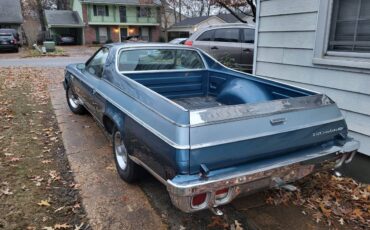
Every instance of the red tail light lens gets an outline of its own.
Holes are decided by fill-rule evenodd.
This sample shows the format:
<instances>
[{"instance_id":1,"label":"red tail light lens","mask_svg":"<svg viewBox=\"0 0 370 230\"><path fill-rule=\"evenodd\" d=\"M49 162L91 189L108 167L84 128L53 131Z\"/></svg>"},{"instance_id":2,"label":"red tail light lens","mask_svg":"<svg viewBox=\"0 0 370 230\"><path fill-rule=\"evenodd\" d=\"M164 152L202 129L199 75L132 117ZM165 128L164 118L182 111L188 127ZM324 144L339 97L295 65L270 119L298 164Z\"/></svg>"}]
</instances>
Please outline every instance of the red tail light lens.
<instances>
[{"instance_id":1,"label":"red tail light lens","mask_svg":"<svg viewBox=\"0 0 370 230\"><path fill-rule=\"evenodd\" d=\"M186 40L184 44L188 46L192 46L193 45L193 41L187 40Z\"/></svg>"},{"instance_id":2,"label":"red tail light lens","mask_svg":"<svg viewBox=\"0 0 370 230\"><path fill-rule=\"evenodd\" d=\"M206 193L202 193L202 194L195 195L192 199L192 206L194 207L202 205L206 200L207 196L207 194Z\"/></svg>"},{"instance_id":3,"label":"red tail light lens","mask_svg":"<svg viewBox=\"0 0 370 230\"><path fill-rule=\"evenodd\" d=\"M16 38L15 40L14 38L13 43L16 44L17 42Z\"/></svg>"},{"instance_id":4,"label":"red tail light lens","mask_svg":"<svg viewBox=\"0 0 370 230\"><path fill-rule=\"evenodd\" d=\"M217 200L221 200L225 198L228 194L229 190L229 188L225 188L223 189L217 190L215 194L215 199Z\"/></svg>"}]
</instances>

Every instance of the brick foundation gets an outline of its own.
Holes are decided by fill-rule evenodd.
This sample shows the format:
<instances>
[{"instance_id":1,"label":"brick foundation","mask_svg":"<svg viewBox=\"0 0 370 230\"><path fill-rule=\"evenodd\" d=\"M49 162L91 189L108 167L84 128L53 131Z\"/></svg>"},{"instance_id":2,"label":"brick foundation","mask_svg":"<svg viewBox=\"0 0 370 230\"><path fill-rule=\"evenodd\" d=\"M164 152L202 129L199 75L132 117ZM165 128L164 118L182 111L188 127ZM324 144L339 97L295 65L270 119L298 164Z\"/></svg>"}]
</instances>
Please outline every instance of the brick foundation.
<instances>
[{"instance_id":1,"label":"brick foundation","mask_svg":"<svg viewBox=\"0 0 370 230\"><path fill-rule=\"evenodd\" d=\"M85 44L94 44L92 43L96 41L96 30L95 28L90 26L86 26L84 29Z\"/></svg>"},{"instance_id":2,"label":"brick foundation","mask_svg":"<svg viewBox=\"0 0 370 230\"><path fill-rule=\"evenodd\" d=\"M156 27L152 27L151 30L151 41L154 42L159 42L160 38L161 31L160 30L160 26L154 26Z\"/></svg>"},{"instance_id":3,"label":"brick foundation","mask_svg":"<svg viewBox=\"0 0 370 230\"><path fill-rule=\"evenodd\" d=\"M111 39L114 42L120 42L120 40L119 27L117 26L113 26L108 29L110 29Z\"/></svg>"}]
</instances>

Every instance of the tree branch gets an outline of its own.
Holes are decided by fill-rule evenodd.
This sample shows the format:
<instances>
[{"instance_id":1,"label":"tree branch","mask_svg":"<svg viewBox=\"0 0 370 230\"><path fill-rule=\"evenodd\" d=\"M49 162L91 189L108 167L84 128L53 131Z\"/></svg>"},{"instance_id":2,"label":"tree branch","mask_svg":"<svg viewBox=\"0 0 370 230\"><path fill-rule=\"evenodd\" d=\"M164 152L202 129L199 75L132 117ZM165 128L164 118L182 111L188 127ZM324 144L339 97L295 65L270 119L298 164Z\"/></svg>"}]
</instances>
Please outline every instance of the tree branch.
<instances>
[{"instance_id":1,"label":"tree branch","mask_svg":"<svg viewBox=\"0 0 370 230\"><path fill-rule=\"evenodd\" d=\"M240 21L243 23L247 23L247 21L238 16L231 8L221 1L216 1L217 3L228 11L235 17Z\"/></svg>"}]
</instances>

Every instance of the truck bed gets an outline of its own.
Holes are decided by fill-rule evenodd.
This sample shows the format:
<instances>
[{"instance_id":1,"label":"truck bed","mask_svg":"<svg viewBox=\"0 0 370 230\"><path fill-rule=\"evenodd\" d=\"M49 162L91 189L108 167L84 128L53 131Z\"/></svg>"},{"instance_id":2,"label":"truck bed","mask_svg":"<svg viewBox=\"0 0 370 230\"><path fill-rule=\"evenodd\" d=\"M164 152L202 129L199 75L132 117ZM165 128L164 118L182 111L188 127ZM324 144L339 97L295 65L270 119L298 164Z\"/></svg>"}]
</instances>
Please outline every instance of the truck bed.
<instances>
[{"instance_id":1,"label":"truck bed","mask_svg":"<svg viewBox=\"0 0 370 230\"><path fill-rule=\"evenodd\" d=\"M199 96L197 97L191 97L185 98L173 99L174 102L188 110L194 110L203 109L221 106L225 104L218 102L216 97L212 96Z\"/></svg>"},{"instance_id":2,"label":"truck bed","mask_svg":"<svg viewBox=\"0 0 370 230\"><path fill-rule=\"evenodd\" d=\"M128 77L154 92L170 100L175 103L168 103L166 107L157 107L160 113L172 114L171 120L183 121L182 125L176 124L173 130L180 130L185 133L174 132L171 137L182 137L183 144L191 150L185 154L181 155L182 162L189 162L188 169L190 174L199 173L200 165L206 166L210 171L268 158L277 157L311 147L331 142L339 135L346 136L347 128L342 115L333 101L324 95L246 74L230 71L203 70L197 71L135 73L126 74ZM151 94L151 98L156 96Z\"/></svg>"}]
</instances>

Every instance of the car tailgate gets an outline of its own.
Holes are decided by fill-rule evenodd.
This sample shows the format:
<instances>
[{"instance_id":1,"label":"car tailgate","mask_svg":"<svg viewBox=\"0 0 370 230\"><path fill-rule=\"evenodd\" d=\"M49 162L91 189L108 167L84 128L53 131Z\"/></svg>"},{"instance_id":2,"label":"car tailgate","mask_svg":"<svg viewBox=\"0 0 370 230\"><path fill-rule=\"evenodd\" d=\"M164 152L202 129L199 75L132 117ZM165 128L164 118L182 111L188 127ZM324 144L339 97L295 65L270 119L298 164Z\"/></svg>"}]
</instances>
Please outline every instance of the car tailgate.
<instances>
[{"instance_id":1,"label":"car tailgate","mask_svg":"<svg viewBox=\"0 0 370 230\"><path fill-rule=\"evenodd\" d=\"M241 164L255 160L277 156L310 146L324 143L334 139L334 137L340 133L346 135L347 131L347 126L341 113L334 102L324 95L316 95L265 102L261 103L219 107L201 110L190 111L190 173L198 173L202 163L210 170Z\"/></svg>"}]
</instances>

